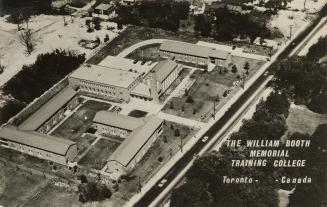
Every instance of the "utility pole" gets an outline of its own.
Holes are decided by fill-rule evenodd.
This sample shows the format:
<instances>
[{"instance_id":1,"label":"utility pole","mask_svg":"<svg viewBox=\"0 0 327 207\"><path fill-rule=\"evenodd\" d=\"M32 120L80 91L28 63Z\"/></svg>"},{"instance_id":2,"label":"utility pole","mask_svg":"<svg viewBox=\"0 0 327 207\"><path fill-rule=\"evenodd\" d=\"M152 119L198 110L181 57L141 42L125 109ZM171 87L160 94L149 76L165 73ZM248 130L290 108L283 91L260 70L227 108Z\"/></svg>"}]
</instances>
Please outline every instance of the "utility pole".
<instances>
[{"instance_id":1,"label":"utility pole","mask_svg":"<svg viewBox=\"0 0 327 207\"><path fill-rule=\"evenodd\" d=\"M220 100L219 96L218 94L214 100L213 109L213 114L212 115L213 119L215 119L216 109L215 110L216 106L216 102L219 102Z\"/></svg>"},{"instance_id":2,"label":"utility pole","mask_svg":"<svg viewBox=\"0 0 327 207\"><path fill-rule=\"evenodd\" d=\"M181 136L179 137L180 139L180 145L179 146L181 150L182 153L183 151L183 140Z\"/></svg>"}]
</instances>

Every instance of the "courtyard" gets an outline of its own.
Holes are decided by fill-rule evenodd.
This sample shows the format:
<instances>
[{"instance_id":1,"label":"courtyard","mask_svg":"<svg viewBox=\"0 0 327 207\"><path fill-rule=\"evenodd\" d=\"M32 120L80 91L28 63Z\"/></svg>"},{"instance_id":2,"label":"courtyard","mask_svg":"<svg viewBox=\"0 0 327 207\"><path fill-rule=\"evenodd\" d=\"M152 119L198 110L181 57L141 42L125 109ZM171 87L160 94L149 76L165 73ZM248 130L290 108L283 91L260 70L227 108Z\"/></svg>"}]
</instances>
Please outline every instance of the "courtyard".
<instances>
[{"instance_id":1,"label":"courtyard","mask_svg":"<svg viewBox=\"0 0 327 207\"><path fill-rule=\"evenodd\" d=\"M78 155L80 155L95 141L96 137L92 136L82 136L82 134L86 132L91 126L93 122L93 118L98 111L104 110L108 110L111 106L111 104L102 102L99 102L92 100L85 101L79 109L74 113L57 128L53 131L51 135L71 140L77 143Z\"/></svg>"}]
</instances>

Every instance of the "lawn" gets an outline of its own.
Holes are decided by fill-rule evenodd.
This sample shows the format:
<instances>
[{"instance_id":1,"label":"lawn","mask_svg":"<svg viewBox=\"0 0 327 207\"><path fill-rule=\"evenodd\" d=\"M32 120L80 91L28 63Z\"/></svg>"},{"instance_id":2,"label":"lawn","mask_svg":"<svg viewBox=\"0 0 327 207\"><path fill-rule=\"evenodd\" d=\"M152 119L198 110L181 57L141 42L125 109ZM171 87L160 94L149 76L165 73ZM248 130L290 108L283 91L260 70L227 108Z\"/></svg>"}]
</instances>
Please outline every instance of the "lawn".
<instances>
[{"instance_id":1,"label":"lawn","mask_svg":"<svg viewBox=\"0 0 327 207\"><path fill-rule=\"evenodd\" d=\"M77 146L80 154L96 139L90 136L82 137L80 136L92 125L95 114L99 111L104 110L108 110L111 105L107 103L99 102L91 100L86 101L82 106L70 117L55 130L51 135L64 138L77 142Z\"/></svg>"},{"instance_id":2,"label":"lawn","mask_svg":"<svg viewBox=\"0 0 327 207\"><path fill-rule=\"evenodd\" d=\"M327 116L325 115L315 113L311 111L304 106L299 106L292 104L289 111L290 112L288 117L286 121L287 121L288 131L286 132L292 134L290 133L298 132L311 135L315 131L317 126L321 124L327 124Z\"/></svg>"},{"instance_id":3,"label":"lawn","mask_svg":"<svg viewBox=\"0 0 327 207\"><path fill-rule=\"evenodd\" d=\"M38 191L38 188L48 181L41 176L36 175L32 175L26 172L22 171L18 171L10 165L1 161L0 162L0 205L5 206L23 206L28 199L33 196L34 193Z\"/></svg>"},{"instance_id":4,"label":"lawn","mask_svg":"<svg viewBox=\"0 0 327 207\"><path fill-rule=\"evenodd\" d=\"M222 70L217 68L209 72L197 70L191 75L191 79L195 80L194 84L186 91L188 92L179 97L173 97L165 106L163 110L168 113L176 115L197 120L206 121L210 118L213 110L214 105L217 110L222 107L222 105L226 102L227 98L223 96L225 91L230 90L234 87L233 84L235 81L239 80L237 76L242 77L245 72L244 68L245 62L249 62L249 75L246 75L245 80L249 79L265 62L247 58L232 56L232 62L237 66L237 70L234 74L229 68L225 73L223 68ZM214 104L216 99L218 95L221 101Z\"/></svg>"},{"instance_id":5,"label":"lawn","mask_svg":"<svg viewBox=\"0 0 327 207\"><path fill-rule=\"evenodd\" d=\"M110 140L102 138L103 139L101 139L95 143L85 156L79 161L79 164L88 168L92 168L97 169L99 170L103 168L107 162L107 160L109 157L116 149L120 144L119 142L110 141Z\"/></svg>"},{"instance_id":6,"label":"lawn","mask_svg":"<svg viewBox=\"0 0 327 207\"><path fill-rule=\"evenodd\" d=\"M47 206L48 207L57 207L76 206L81 206L81 204L78 200L78 194L71 190L69 190L62 188L51 185L53 184L48 184L47 186L43 188L41 192L33 199L29 200L26 204L26 206L41 207Z\"/></svg>"},{"instance_id":7,"label":"lawn","mask_svg":"<svg viewBox=\"0 0 327 207\"><path fill-rule=\"evenodd\" d=\"M149 61L158 61L160 60L159 53L159 49L160 45L158 44L154 44L156 45L153 45L145 47L142 48L142 47L136 50L129 54L126 58L139 60L144 61L142 60Z\"/></svg>"}]
</instances>

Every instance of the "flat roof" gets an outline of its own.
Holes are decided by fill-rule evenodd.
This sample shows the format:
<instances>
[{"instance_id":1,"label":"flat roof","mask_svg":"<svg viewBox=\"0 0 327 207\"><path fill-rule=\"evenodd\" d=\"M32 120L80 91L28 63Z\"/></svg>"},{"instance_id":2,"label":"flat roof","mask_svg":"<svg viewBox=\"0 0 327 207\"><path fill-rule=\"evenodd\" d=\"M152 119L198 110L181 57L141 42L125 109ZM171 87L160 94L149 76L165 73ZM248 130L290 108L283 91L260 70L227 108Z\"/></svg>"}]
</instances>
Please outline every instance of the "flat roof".
<instances>
[{"instance_id":1,"label":"flat roof","mask_svg":"<svg viewBox=\"0 0 327 207\"><path fill-rule=\"evenodd\" d=\"M33 131L37 129L44 123L55 113L77 94L77 92L71 88L67 87L58 93L53 97L49 100L30 116L23 122L20 124L18 128L22 130L29 130Z\"/></svg>"},{"instance_id":2,"label":"flat roof","mask_svg":"<svg viewBox=\"0 0 327 207\"><path fill-rule=\"evenodd\" d=\"M133 89L131 92L133 94L139 96L148 97L146 98L151 98L150 88L149 85L146 84L142 82L140 83L135 87Z\"/></svg>"},{"instance_id":3,"label":"flat roof","mask_svg":"<svg viewBox=\"0 0 327 207\"><path fill-rule=\"evenodd\" d=\"M108 56L98 64L101 66L109 67L111 68L129 71L131 70L134 72L136 71L141 74L143 73L145 74L147 73L153 68L154 64L148 65L148 62L142 65L141 66L142 61L138 61L137 63L134 63L134 60L126 58L113 56Z\"/></svg>"},{"instance_id":4,"label":"flat roof","mask_svg":"<svg viewBox=\"0 0 327 207\"><path fill-rule=\"evenodd\" d=\"M163 121L163 120L153 115L149 117L146 123L141 127L132 132L119 146L114 152L108 159L108 161L116 161L123 165L123 166L127 166L130 162L136 155L142 147L149 139L150 137L160 125Z\"/></svg>"},{"instance_id":5,"label":"flat roof","mask_svg":"<svg viewBox=\"0 0 327 207\"><path fill-rule=\"evenodd\" d=\"M119 114L113 112L105 111L101 111L97 112L93 120L94 122L106 125L115 127L132 131L133 130L145 124L145 121L142 119Z\"/></svg>"},{"instance_id":6,"label":"flat roof","mask_svg":"<svg viewBox=\"0 0 327 207\"><path fill-rule=\"evenodd\" d=\"M140 75L139 73L127 71L126 70L116 69L110 67L106 67L97 65L93 65L87 64L89 65L83 65L72 73L70 76L71 78L75 78L89 81L99 83L101 84L114 86L124 88L128 88Z\"/></svg>"},{"instance_id":7,"label":"flat roof","mask_svg":"<svg viewBox=\"0 0 327 207\"><path fill-rule=\"evenodd\" d=\"M184 54L193 56L206 58L211 57L213 57L221 59L226 59L228 54L227 52L223 51L217 50L213 48L205 46L194 44L178 41L166 40L165 42L164 40L160 47L160 50L167 51L175 53Z\"/></svg>"},{"instance_id":8,"label":"flat roof","mask_svg":"<svg viewBox=\"0 0 327 207\"><path fill-rule=\"evenodd\" d=\"M76 144L75 142L65 139L57 137L47 135L35 132L19 131L16 129L12 127L6 127L0 129L0 137L11 141L36 148L55 153L61 155L66 155L67 152L70 146Z\"/></svg>"},{"instance_id":9,"label":"flat roof","mask_svg":"<svg viewBox=\"0 0 327 207\"><path fill-rule=\"evenodd\" d=\"M175 61L169 60L165 60L160 62L153 68L153 71L155 71L157 80L160 82L163 82L172 71L176 69L178 65Z\"/></svg>"}]
</instances>

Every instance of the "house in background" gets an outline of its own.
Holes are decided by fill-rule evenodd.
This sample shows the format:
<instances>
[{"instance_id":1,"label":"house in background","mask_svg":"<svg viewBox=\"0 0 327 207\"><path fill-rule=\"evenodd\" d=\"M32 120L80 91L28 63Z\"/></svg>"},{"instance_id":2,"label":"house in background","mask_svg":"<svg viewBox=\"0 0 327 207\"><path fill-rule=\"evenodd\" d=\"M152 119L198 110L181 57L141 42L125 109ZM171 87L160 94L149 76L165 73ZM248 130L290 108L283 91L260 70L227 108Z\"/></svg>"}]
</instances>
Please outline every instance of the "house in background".
<instances>
[{"instance_id":1,"label":"house in background","mask_svg":"<svg viewBox=\"0 0 327 207\"><path fill-rule=\"evenodd\" d=\"M96 14L103 15L109 15L115 10L115 6L112 4L106 4L103 3L99 4L99 5L95 7L94 11Z\"/></svg>"}]
</instances>

